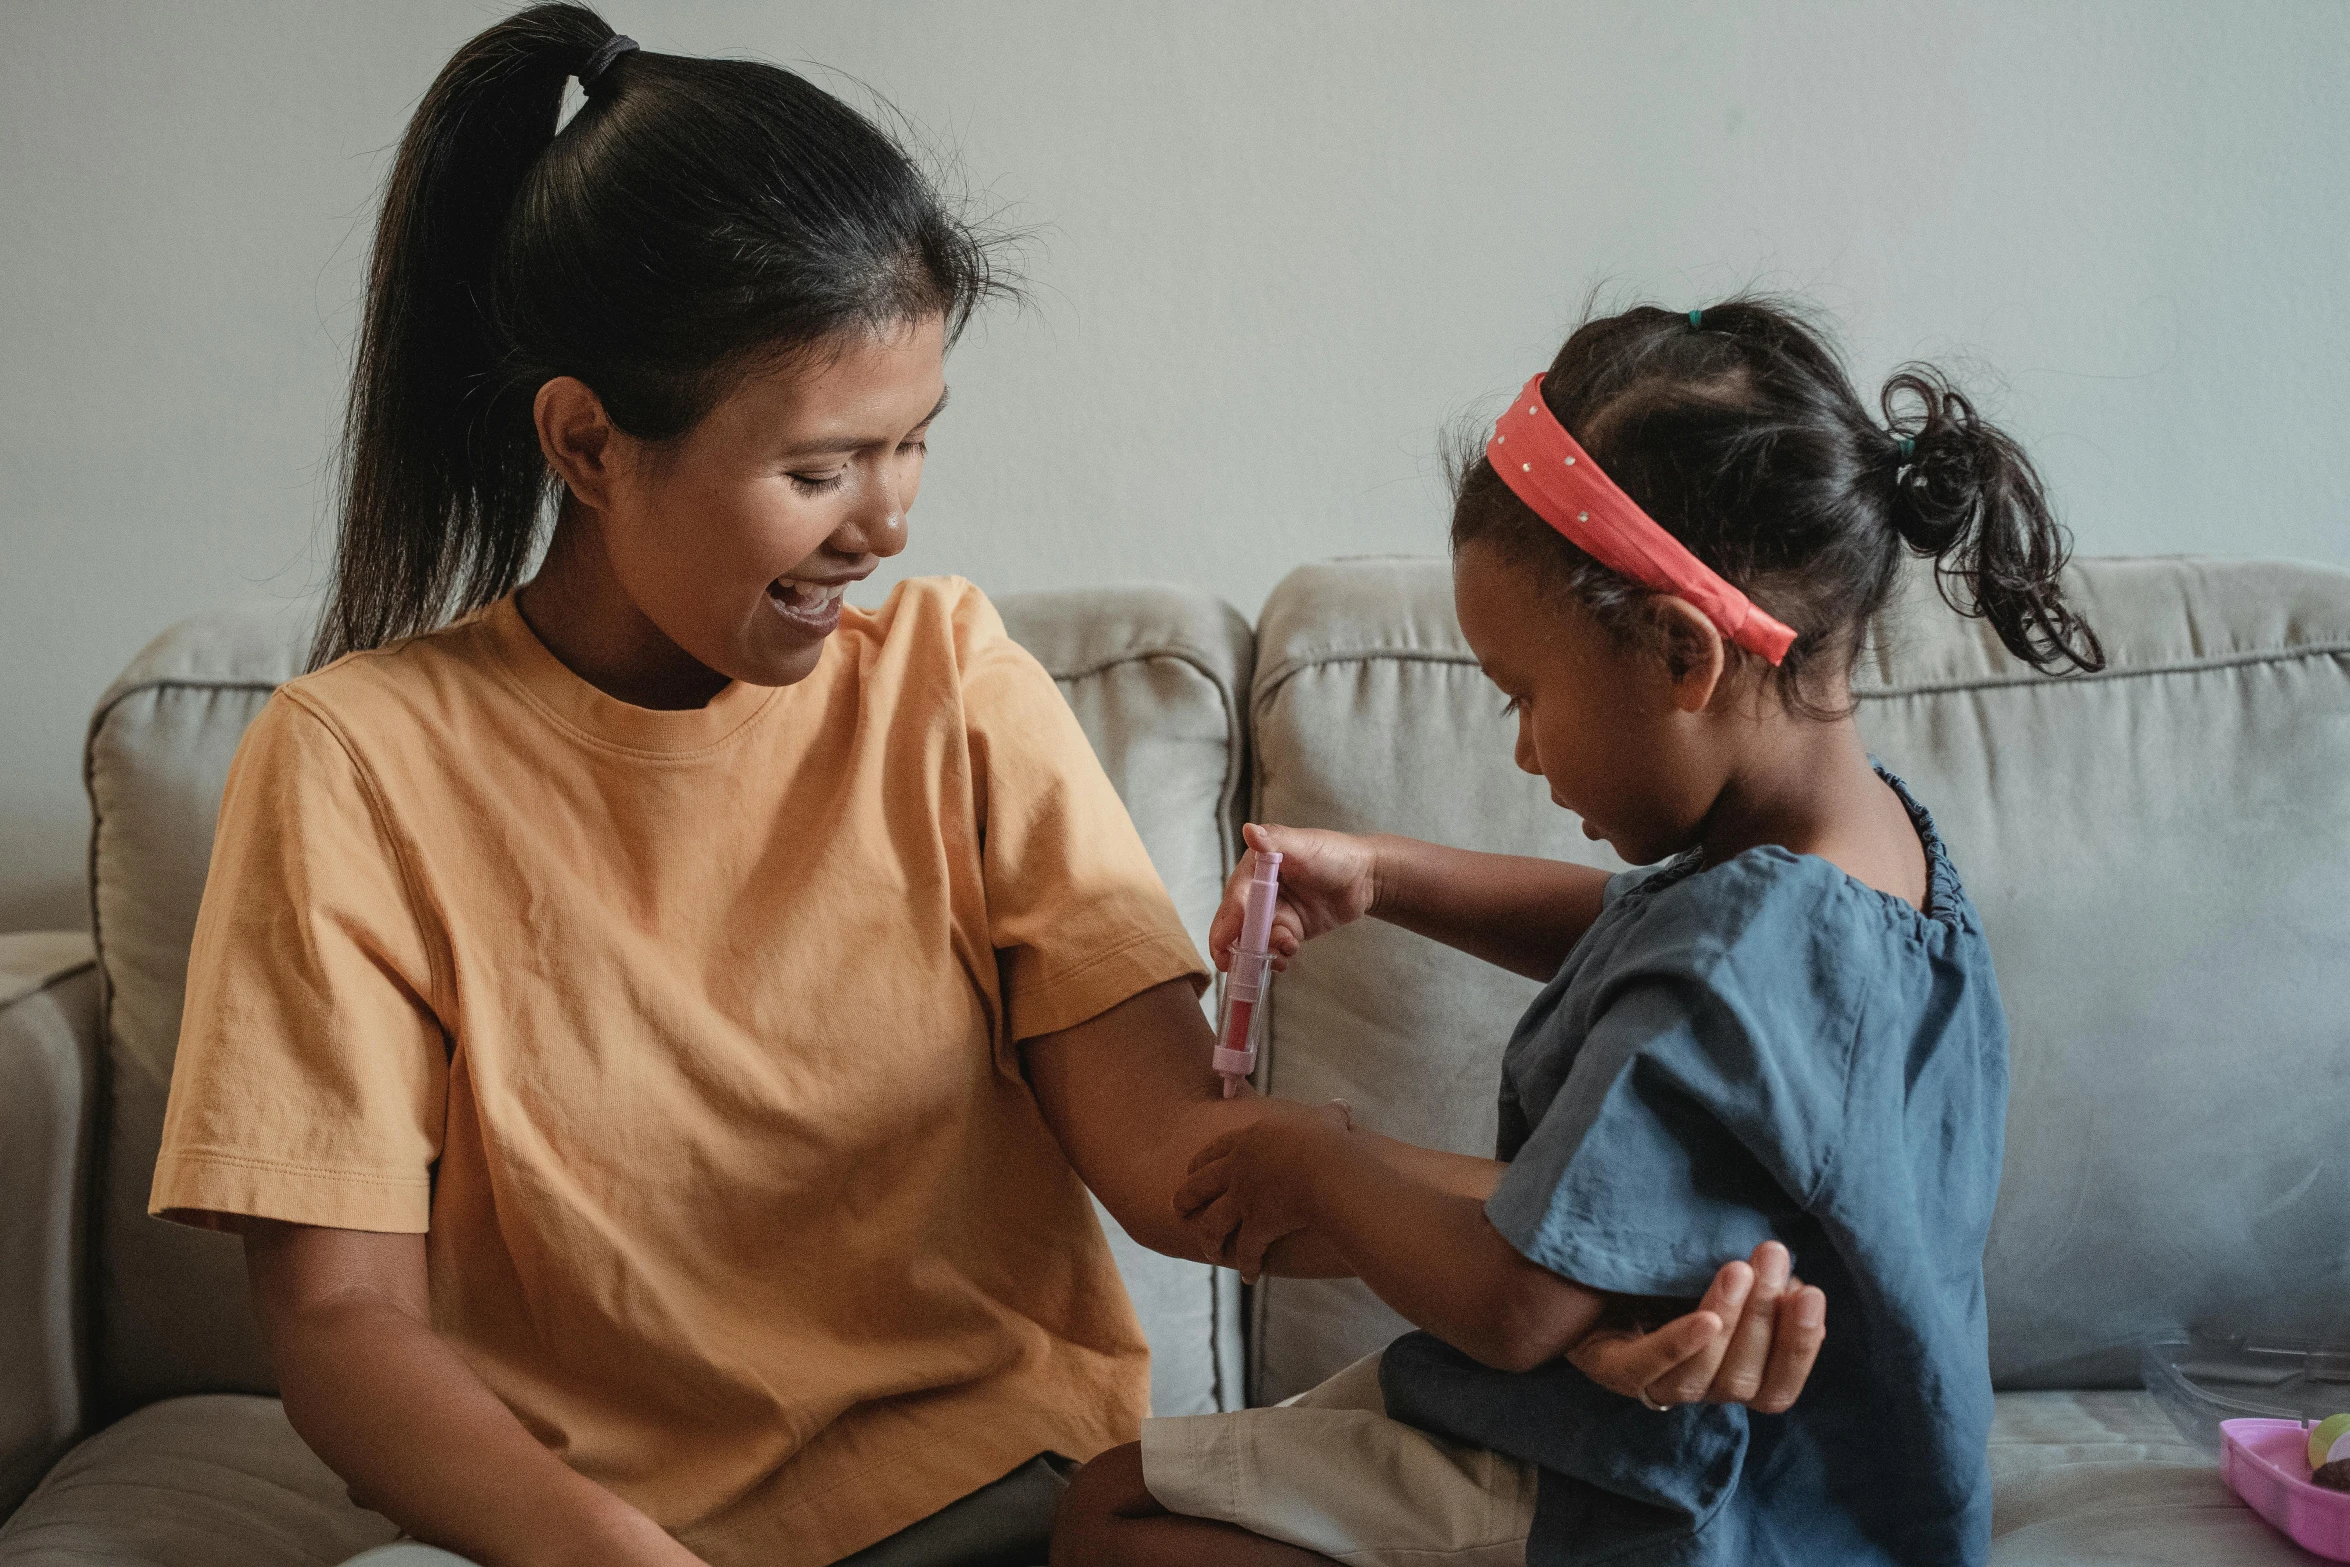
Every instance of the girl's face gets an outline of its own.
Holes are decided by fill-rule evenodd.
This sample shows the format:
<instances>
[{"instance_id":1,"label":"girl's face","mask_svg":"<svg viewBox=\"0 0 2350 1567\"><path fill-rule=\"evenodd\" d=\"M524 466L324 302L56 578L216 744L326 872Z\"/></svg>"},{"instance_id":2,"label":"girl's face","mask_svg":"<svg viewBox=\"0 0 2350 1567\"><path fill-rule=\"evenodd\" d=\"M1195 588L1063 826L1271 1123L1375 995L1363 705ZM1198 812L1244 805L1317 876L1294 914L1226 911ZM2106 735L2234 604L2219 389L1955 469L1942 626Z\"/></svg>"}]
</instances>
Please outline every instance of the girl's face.
<instances>
[{"instance_id":1,"label":"girl's face","mask_svg":"<svg viewBox=\"0 0 2350 1567\"><path fill-rule=\"evenodd\" d=\"M1701 734L1675 693L1679 683L1656 653L1620 645L1584 609L1536 593L1528 572L1489 547L1470 545L1455 558L1455 599L1459 622L1486 675L1502 690L1518 720L1515 760L1522 770L1545 777L1553 802L1580 815L1586 836L1605 841L1630 864L1650 864L1694 843L1719 788Z\"/></svg>"},{"instance_id":2,"label":"girl's face","mask_svg":"<svg viewBox=\"0 0 2350 1567\"><path fill-rule=\"evenodd\" d=\"M660 444L638 442L614 430L608 438L595 533L611 581L660 638L717 677L768 686L795 683L814 671L826 640L839 624L843 592L905 546L908 514L919 488L929 427L945 402L943 321L932 315L888 332L851 334L786 367L746 378L686 434Z\"/></svg>"}]
</instances>

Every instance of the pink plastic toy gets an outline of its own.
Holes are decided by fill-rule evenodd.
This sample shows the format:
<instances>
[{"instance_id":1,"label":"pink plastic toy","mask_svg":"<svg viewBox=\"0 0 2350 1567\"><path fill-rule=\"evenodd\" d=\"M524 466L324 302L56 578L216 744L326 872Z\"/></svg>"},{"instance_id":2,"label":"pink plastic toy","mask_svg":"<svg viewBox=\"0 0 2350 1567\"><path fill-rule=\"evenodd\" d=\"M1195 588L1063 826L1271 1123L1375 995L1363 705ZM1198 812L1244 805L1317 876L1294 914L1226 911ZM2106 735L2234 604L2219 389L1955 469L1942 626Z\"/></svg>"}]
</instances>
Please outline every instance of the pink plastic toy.
<instances>
[{"instance_id":1,"label":"pink plastic toy","mask_svg":"<svg viewBox=\"0 0 2350 1567\"><path fill-rule=\"evenodd\" d=\"M1271 970L1270 931L1278 900L1278 876L1281 854L1253 852L1253 873L1246 890L1242 928L1231 953L1225 995L1224 1010L1213 1060L1214 1068L1224 1079L1224 1098L1234 1097L1257 1063L1256 1022Z\"/></svg>"},{"instance_id":2,"label":"pink plastic toy","mask_svg":"<svg viewBox=\"0 0 2350 1567\"><path fill-rule=\"evenodd\" d=\"M2350 1563L2350 1493L2333 1491L2310 1483L2307 1454L2308 1428L2303 1422L2283 1419L2243 1418L2222 1421L2221 1475L2227 1484L2259 1515L2304 1548L2327 1560Z\"/></svg>"}]
</instances>

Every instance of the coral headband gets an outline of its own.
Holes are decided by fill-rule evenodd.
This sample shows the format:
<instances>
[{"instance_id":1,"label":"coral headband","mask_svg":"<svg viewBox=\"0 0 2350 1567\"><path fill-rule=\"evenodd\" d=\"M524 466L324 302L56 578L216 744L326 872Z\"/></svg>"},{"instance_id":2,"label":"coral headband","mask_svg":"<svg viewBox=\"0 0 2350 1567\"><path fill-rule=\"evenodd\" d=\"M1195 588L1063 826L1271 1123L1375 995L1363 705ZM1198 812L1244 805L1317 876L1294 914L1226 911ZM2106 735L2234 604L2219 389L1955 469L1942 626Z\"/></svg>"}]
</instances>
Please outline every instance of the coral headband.
<instances>
[{"instance_id":1,"label":"coral headband","mask_svg":"<svg viewBox=\"0 0 2350 1567\"><path fill-rule=\"evenodd\" d=\"M1630 499L1595 463L1550 411L1541 396L1542 374L1535 375L1497 422L1485 453L1499 477L1545 522L1604 566L1648 588L1682 598L1703 613L1730 641L1776 665L1782 661L1796 633L1752 603L1743 593L1705 565Z\"/></svg>"}]
</instances>

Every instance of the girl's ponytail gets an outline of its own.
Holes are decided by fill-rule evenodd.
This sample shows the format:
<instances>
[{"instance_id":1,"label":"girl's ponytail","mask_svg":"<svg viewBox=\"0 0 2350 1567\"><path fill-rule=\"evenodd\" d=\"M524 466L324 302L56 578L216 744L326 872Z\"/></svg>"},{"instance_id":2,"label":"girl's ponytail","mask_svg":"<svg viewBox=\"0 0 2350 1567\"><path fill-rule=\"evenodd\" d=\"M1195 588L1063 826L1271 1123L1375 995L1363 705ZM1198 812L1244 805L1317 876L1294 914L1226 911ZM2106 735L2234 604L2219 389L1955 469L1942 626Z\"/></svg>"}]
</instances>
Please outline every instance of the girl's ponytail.
<instances>
[{"instance_id":1,"label":"girl's ponytail","mask_svg":"<svg viewBox=\"0 0 2350 1567\"><path fill-rule=\"evenodd\" d=\"M613 32L586 7L550 3L524 11L477 36L450 61L423 99L399 147L375 240L344 438L345 485L337 573L313 649L312 666L422 630L510 591L530 559L548 481L526 395L517 399L492 311L494 265L503 228L529 173L554 138L563 85Z\"/></svg>"},{"instance_id":2,"label":"girl's ponytail","mask_svg":"<svg viewBox=\"0 0 2350 1567\"><path fill-rule=\"evenodd\" d=\"M2027 457L2008 436L1979 417L1971 403L1934 367L1911 364L1893 375L1880 394L1880 408L1889 426L1886 459L1893 476L1888 520L1912 552L1934 558L1937 584L1952 609L1986 619L2010 653L2045 671L2069 665L2084 672L2102 669L2106 661L2098 636L2063 598L2060 578L2070 543L2049 510L2038 475Z\"/></svg>"}]
</instances>

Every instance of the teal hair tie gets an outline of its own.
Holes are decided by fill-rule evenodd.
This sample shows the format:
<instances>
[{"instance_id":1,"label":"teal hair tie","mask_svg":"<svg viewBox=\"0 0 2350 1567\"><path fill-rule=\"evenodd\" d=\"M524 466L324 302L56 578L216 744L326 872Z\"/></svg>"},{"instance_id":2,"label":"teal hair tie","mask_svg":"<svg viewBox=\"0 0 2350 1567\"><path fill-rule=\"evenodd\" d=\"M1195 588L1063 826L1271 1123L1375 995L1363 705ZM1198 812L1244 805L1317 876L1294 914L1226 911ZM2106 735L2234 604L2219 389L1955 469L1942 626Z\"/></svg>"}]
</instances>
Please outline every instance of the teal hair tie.
<instances>
[{"instance_id":1,"label":"teal hair tie","mask_svg":"<svg viewBox=\"0 0 2350 1567\"><path fill-rule=\"evenodd\" d=\"M1913 438L1907 436L1897 437L1897 452L1899 459L1903 462L1908 462L1913 456L1915 443Z\"/></svg>"},{"instance_id":2,"label":"teal hair tie","mask_svg":"<svg viewBox=\"0 0 2350 1567\"><path fill-rule=\"evenodd\" d=\"M1689 322L1693 328L1702 329L1702 323L1703 309L1689 311L1688 316Z\"/></svg>"}]
</instances>

